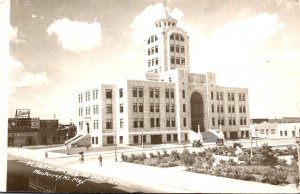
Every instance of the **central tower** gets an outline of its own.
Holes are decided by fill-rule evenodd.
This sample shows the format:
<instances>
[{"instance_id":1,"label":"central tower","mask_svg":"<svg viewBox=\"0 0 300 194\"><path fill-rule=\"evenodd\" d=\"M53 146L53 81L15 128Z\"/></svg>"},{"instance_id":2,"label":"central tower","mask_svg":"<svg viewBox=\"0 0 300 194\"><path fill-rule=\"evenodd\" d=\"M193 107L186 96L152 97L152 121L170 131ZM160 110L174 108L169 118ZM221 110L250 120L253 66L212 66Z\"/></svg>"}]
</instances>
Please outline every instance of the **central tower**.
<instances>
[{"instance_id":1,"label":"central tower","mask_svg":"<svg viewBox=\"0 0 300 194\"><path fill-rule=\"evenodd\" d=\"M145 44L146 66L146 72L155 73L160 73L168 71L173 69L180 68L185 70L189 73L189 38L186 32L181 28L177 26L177 20L170 16L167 11L166 7L164 7L164 13L162 17L158 20L154 22L155 27L150 36L145 39Z\"/></svg>"}]
</instances>

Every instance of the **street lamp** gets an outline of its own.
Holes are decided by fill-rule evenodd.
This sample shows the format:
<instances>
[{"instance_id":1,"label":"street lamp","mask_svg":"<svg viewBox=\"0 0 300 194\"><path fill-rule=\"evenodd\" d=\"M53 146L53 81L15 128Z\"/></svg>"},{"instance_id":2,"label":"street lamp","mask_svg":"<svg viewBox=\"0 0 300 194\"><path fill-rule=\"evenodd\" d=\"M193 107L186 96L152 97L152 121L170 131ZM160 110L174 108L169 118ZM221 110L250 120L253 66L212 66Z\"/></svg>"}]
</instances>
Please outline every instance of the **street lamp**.
<instances>
[{"instance_id":1,"label":"street lamp","mask_svg":"<svg viewBox=\"0 0 300 194\"><path fill-rule=\"evenodd\" d=\"M115 162L117 162L117 156L116 151L117 141L117 137L115 133Z\"/></svg>"},{"instance_id":2,"label":"street lamp","mask_svg":"<svg viewBox=\"0 0 300 194\"><path fill-rule=\"evenodd\" d=\"M13 130L13 136L12 141L13 147L14 149L14 138L16 137L14 137L15 123L13 121L12 125L13 127L12 132Z\"/></svg>"},{"instance_id":3,"label":"street lamp","mask_svg":"<svg viewBox=\"0 0 300 194\"><path fill-rule=\"evenodd\" d=\"M69 144L68 140L68 136L69 136L68 132L66 133L67 141L67 155L69 155L69 151L68 144Z\"/></svg>"},{"instance_id":4,"label":"street lamp","mask_svg":"<svg viewBox=\"0 0 300 194\"><path fill-rule=\"evenodd\" d=\"M252 131L250 131L250 135L251 147L250 152L251 150L251 159L253 157L253 153L252 144Z\"/></svg>"}]
</instances>

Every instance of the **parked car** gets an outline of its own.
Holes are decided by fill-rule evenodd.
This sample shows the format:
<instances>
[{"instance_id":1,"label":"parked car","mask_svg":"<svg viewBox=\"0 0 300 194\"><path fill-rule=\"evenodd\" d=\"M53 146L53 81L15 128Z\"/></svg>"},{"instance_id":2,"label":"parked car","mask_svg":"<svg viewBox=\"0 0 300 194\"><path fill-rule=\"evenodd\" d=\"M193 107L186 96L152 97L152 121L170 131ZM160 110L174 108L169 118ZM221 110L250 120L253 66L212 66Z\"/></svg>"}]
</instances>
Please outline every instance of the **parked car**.
<instances>
[{"instance_id":1,"label":"parked car","mask_svg":"<svg viewBox=\"0 0 300 194\"><path fill-rule=\"evenodd\" d=\"M199 140L194 140L192 144L192 147L202 147L202 142Z\"/></svg>"}]
</instances>

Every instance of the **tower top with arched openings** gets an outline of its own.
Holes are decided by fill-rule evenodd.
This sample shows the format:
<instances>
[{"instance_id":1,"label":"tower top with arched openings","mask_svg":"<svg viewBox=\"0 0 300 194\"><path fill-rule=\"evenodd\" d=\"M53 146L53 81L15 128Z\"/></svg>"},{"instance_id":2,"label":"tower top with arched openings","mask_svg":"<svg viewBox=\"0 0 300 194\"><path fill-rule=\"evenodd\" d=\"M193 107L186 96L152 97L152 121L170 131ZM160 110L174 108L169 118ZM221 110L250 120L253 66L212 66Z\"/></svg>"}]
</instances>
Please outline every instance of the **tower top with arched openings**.
<instances>
[{"instance_id":1,"label":"tower top with arched openings","mask_svg":"<svg viewBox=\"0 0 300 194\"><path fill-rule=\"evenodd\" d=\"M150 34L152 34L145 39L146 70L146 72L157 73L161 73L180 68L185 70L189 72L189 37L185 31L181 28L177 26L177 20L171 16L169 14L167 10L166 5L164 5L164 12L160 18L154 22L155 27Z\"/></svg>"}]
</instances>

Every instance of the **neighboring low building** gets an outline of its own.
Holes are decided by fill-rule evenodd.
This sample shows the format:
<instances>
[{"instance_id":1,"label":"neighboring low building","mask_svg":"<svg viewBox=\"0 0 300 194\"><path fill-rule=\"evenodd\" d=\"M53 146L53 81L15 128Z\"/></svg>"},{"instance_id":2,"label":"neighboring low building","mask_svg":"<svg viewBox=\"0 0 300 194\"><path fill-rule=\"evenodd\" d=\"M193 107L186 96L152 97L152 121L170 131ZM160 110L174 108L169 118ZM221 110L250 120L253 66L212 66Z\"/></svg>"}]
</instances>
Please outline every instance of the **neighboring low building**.
<instances>
[{"instance_id":1,"label":"neighboring low building","mask_svg":"<svg viewBox=\"0 0 300 194\"><path fill-rule=\"evenodd\" d=\"M45 145L58 144L62 144L67 140L66 133L69 132L69 138L75 137L76 133L76 125L59 125L57 119L49 119L45 120L37 118L19 118L8 118L8 146L29 145Z\"/></svg>"},{"instance_id":2,"label":"neighboring low building","mask_svg":"<svg viewBox=\"0 0 300 194\"><path fill-rule=\"evenodd\" d=\"M273 138L289 138L293 137L298 136L300 135L300 123L277 123L261 122L263 123L251 125L253 126L249 127L253 129L251 130L252 134L252 137Z\"/></svg>"}]
</instances>

